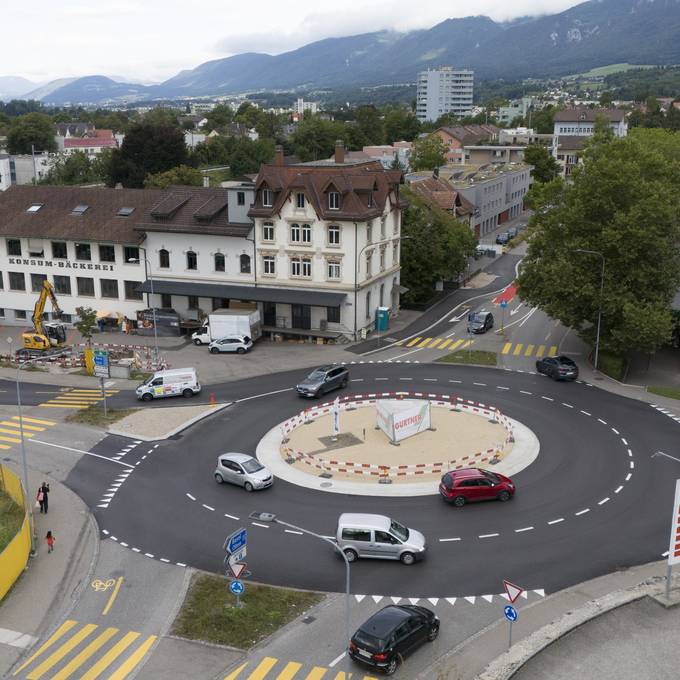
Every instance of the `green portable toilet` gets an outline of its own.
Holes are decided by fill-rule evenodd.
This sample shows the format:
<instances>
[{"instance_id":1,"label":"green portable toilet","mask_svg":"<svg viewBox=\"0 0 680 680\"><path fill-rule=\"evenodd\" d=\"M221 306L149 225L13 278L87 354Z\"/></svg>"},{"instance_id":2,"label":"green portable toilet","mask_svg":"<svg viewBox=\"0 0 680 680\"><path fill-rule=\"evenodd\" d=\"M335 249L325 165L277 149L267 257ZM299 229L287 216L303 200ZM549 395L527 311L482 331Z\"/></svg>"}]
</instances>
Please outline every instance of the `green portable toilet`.
<instances>
[{"instance_id":1,"label":"green portable toilet","mask_svg":"<svg viewBox=\"0 0 680 680\"><path fill-rule=\"evenodd\" d=\"M385 307L378 307L376 311L375 330L379 332L387 331L389 327L389 308Z\"/></svg>"}]
</instances>

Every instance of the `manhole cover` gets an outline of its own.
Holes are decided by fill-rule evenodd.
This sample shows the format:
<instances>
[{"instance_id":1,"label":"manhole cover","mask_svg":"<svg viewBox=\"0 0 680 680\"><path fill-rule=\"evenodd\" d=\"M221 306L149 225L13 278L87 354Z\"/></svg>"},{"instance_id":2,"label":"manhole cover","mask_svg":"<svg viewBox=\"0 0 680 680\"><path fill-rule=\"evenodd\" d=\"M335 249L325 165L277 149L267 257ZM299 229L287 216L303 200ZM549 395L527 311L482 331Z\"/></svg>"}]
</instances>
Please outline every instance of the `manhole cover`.
<instances>
[{"instance_id":1,"label":"manhole cover","mask_svg":"<svg viewBox=\"0 0 680 680\"><path fill-rule=\"evenodd\" d=\"M327 488L332 487L333 483L331 482L322 482L320 485L321 488Z\"/></svg>"}]
</instances>

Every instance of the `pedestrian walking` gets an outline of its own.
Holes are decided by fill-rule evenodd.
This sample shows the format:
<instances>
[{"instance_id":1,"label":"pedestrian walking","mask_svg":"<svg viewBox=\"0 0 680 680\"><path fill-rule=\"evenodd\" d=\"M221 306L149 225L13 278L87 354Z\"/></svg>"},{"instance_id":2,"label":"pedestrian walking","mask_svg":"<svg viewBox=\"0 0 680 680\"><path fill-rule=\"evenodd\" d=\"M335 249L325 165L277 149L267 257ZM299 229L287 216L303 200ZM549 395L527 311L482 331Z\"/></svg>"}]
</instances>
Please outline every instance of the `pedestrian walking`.
<instances>
[{"instance_id":1,"label":"pedestrian walking","mask_svg":"<svg viewBox=\"0 0 680 680\"><path fill-rule=\"evenodd\" d=\"M48 531L45 539L48 546L48 553L51 553L53 551L55 540L55 538L51 531Z\"/></svg>"},{"instance_id":2,"label":"pedestrian walking","mask_svg":"<svg viewBox=\"0 0 680 680\"><path fill-rule=\"evenodd\" d=\"M44 513L47 514L48 510L48 497L50 492L50 488L47 482L43 481L42 486L39 488L42 493L43 499Z\"/></svg>"},{"instance_id":3,"label":"pedestrian walking","mask_svg":"<svg viewBox=\"0 0 680 680\"><path fill-rule=\"evenodd\" d=\"M42 485L38 490L36 498L36 500L38 504L40 509L40 513L44 512L45 503L45 499L44 494L42 490Z\"/></svg>"}]
</instances>

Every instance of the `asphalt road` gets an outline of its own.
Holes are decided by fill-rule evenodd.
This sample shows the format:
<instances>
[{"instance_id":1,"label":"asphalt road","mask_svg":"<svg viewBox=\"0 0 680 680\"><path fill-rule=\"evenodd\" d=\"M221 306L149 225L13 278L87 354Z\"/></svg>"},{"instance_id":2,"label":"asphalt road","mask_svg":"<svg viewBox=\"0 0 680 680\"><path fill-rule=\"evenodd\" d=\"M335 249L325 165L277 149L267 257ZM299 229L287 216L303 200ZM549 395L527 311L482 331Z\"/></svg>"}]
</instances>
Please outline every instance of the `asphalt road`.
<instances>
[{"instance_id":1,"label":"asphalt road","mask_svg":"<svg viewBox=\"0 0 680 680\"><path fill-rule=\"evenodd\" d=\"M340 513L350 510L388 514L424 532L429 542L429 558L411 567L389 562L362 560L352 568L353 593L415 597L456 597L498 593L502 578L550 592L623 567L658 559L667 546L668 510L673 488L672 461L649 457L654 451L672 449L677 437L677 424L648 405L577 383L555 383L541 376L498 370L433 365L371 364L351 367L353 381L345 394L403 389L456 395L494 405L531 428L540 439L541 451L536 462L515 477L518 491L512 502L476 504L457 509L443 503L437 496L388 499L340 495L308 490L278 480L271 489L251 495L236 487L216 485L212 476L217 455L226 450L254 451L263 433L305 406L289 388L297 374L276 374L220 387L226 397L243 400L158 447L139 445L115 462L87 455L74 468L66 483L88 502L105 534L150 557L221 572L224 536L241 526L248 527L248 564L255 581L338 592L343 586L344 563L323 542L282 531L279 526L255 526L246 518L253 510L275 512L281 519L332 536ZM121 438L106 438L93 451L104 457L121 456ZM98 508L107 489L117 479L120 485L105 507Z\"/></svg>"}]
</instances>

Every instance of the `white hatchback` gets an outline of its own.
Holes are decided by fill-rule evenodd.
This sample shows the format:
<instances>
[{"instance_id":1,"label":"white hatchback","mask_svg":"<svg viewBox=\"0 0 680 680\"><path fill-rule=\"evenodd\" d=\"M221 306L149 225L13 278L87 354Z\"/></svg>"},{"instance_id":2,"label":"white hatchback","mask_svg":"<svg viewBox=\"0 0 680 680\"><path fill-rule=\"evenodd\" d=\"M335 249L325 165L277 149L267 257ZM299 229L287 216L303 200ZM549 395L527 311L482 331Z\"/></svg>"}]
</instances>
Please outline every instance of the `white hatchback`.
<instances>
[{"instance_id":1,"label":"white hatchback","mask_svg":"<svg viewBox=\"0 0 680 680\"><path fill-rule=\"evenodd\" d=\"M217 466L214 473L215 480L219 484L226 482L244 487L246 491L260 490L269 487L273 484L273 474L255 458L247 454L239 453L223 453L218 458Z\"/></svg>"},{"instance_id":2,"label":"white hatchback","mask_svg":"<svg viewBox=\"0 0 680 680\"><path fill-rule=\"evenodd\" d=\"M252 340L247 336L231 336L212 341L209 345L209 351L214 354L225 352L235 352L239 354L243 354L249 351L253 346Z\"/></svg>"}]
</instances>

